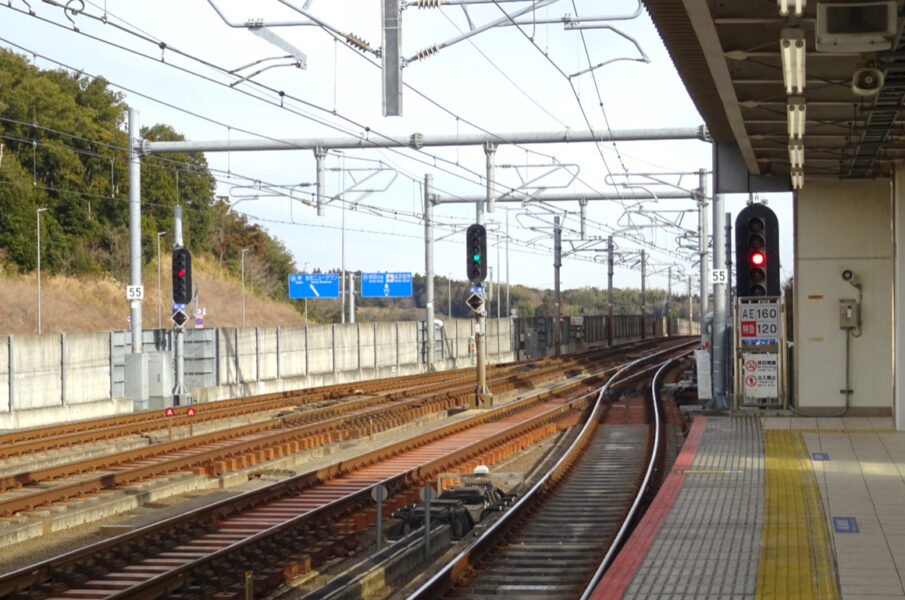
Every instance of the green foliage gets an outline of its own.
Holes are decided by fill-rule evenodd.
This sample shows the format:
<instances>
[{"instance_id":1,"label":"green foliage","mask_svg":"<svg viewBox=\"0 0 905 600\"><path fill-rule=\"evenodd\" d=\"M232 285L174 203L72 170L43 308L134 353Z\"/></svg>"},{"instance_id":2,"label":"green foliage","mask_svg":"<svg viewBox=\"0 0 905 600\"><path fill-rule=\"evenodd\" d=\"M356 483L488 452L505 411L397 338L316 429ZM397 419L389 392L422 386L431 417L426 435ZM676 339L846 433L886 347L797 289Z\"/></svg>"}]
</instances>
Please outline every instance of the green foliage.
<instances>
[{"instance_id":1,"label":"green foliage","mask_svg":"<svg viewBox=\"0 0 905 600\"><path fill-rule=\"evenodd\" d=\"M9 266L26 273L36 267L36 210L41 207L41 254L42 269L72 275L88 272L105 272L126 280L129 271L128 138L125 128L128 108L102 78L94 79L61 71L41 71L18 54L0 49L0 143L4 144L0 167L0 258ZM212 253L222 266L238 276L242 248L249 249L245 254L247 285L268 296L285 299L289 273L296 271L288 250L258 226L248 224L245 217L229 211L229 205L214 196L215 180L201 152L142 157L141 177L142 258L145 264L156 257L157 232L170 232L161 242L172 244L173 208L179 203L183 208L184 244L194 253ZM142 137L151 140L177 141L185 138L166 125L159 124L142 129Z\"/></svg>"}]
</instances>

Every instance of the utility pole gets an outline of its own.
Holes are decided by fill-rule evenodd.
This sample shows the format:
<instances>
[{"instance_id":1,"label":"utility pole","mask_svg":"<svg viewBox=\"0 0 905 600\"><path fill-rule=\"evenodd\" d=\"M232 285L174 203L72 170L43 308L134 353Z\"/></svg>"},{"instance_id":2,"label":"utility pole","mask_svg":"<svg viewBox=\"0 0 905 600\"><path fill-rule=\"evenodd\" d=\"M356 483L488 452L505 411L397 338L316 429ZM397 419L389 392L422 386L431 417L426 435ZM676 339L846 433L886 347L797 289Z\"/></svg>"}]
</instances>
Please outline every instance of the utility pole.
<instances>
[{"instance_id":1,"label":"utility pole","mask_svg":"<svg viewBox=\"0 0 905 600\"><path fill-rule=\"evenodd\" d=\"M708 307L708 283L710 276L708 266L708 237L707 216L706 212L708 192L707 179L707 173L705 169L699 169L699 186L696 194L698 205L698 224L700 272L700 329L702 337L702 344L705 331L704 322Z\"/></svg>"},{"instance_id":2,"label":"utility pole","mask_svg":"<svg viewBox=\"0 0 905 600\"><path fill-rule=\"evenodd\" d=\"M670 320L669 318L670 314L670 301L672 293L672 268L671 264L668 268L668 281L667 292L665 301L664 306L664 314L666 318L667 328L667 334L672 333L668 331Z\"/></svg>"},{"instance_id":3,"label":"utility pole","mask_svg":"<svg viewBox=\"0 0 905 600\"><path fill-rule=\"evenodd\" d=\"M692 325L693 321L693 309L692 286L692 278L689 274L687 290L688 294L688 335L692 335L693 331Z\"/></svg>"},{"instance_id":4,"label":"utility pole","mask_svg":"<svg viewBox=\"0 0 905 600\"><path fill-rule=\"evenodd\" d=\"M348 283L349 319L349 323L355 323L355 313L354 296L355 288L354 277L354 273L350 271L348 274Z\"/></svg>"},{"instance_id":5,"label":"utility pole","mask_svg":"<svg viewBox=\"0 0 905 600\"><path fill-rule=\"evenodd\" d=\"M708 404L708 409L723 410L728 410L729 406L726 394L727 345L726 341L727 311L725 290L726 282L717 281L713 285L713 294L714 302L712 328L712 375L713 395ZM713 242L714 258L714 267L720 268L725 266L725 228L719 225L724 222L724 204L725 196L719 193L714 195L713 208L714 238Z\"/></svg>"},{"instance_id":6,"label":"utility pole","mask_svg":"<svg viewBox=\"0 0 905 600\"><path fill-rule=\"evenodd\" d=\"M646 252L642 248L641 253L641 339L646 339L646 259Z\"/></svg>"},{"instance_id":7,"label":"utility pole","mask_svg":"<svg viewBox=\"0 0 905 600\"><path fill-rule=\"evenodd\" d=\"M432 191L432 175L426 174L424 180L424 216L425 238L425 275L426 297L425 334L425 342L426 356L425 365L428 372L434 371L434 280L433 247L434 242L433 227L433 204L431 199Z\"/></svg>"},{"instance_id":8,"label":"utility pole","mask_svg":"<svg viewBox=\"0 0 905 600\"><path fill-rule=\"evenodd\" d=\"M613 344L613 314L614 310L613 293L614 257L613 235L609 235L607 239L607 311L607 325L606 329L607 345L610 348Z\"/></svg>"},{"instance_id":9,"label":"utility pole","mask_svg":"<svg viewBox=\"0 0 905 600\"><path fill-rule=\"evenodd\" d=\"M141 226L140 163L140 149L141 139L139 114L136 109L129 109L128 115L129 159L129 222L130 256L130 285L135 286L142 286ZM137 354L142 352L142 321L141 300L133 298L130 302L131 341L131 353Z\"/></svg>"},{"instance_id":10,"label":"utility pole","mask_svg":"<svg viewBox=\"0 0 905 600\"><path fill-rule=\"evenodd\" d=\"M346 275L345 258L345 206L341 201L342 221L341 244L341 270L340 279L342 288L340 292L341 298L341 323L346 323L346 283L345 279ZM342 174L346 174L344 170Z\"/></svg>"},{"instance_id":11,"label":"utility pole","mask_svg":"<svg viewBox=\"0 0 905 600\"><path fill-rule=\"evenodd\" d=\"M499 236L496 237L497 243L497 259L496 263L497 267L497 283L498 281L497 289L497 312L496 316L499 321L500 318L500 311L502 295L502 287L501 283L502 281L500 265L500 245L501 247Z\"/></svg>"},{"instance_id":12,"label":"utility pole","mask_svg":"<svg viewBox=\"0 0 905 600\"><path fill-rule=\"evenodd\" d=\"M41 213L47 210L46 206L45 208L38 208L36 211L36 217L37 223L36 227L37 243L37 298L37 332L40 336L42 332L41 309L41 239L40 216Z\"/></svg>"},{"instance_id":13,"label":"utility pole","mask_svg":"<svg viewBox=\"0 0 905 600\"><path fill-rule=\"evenodd\" d=\"M240 253L241 285L242 316L241 321L243 329L246 325L245 304L245 267L244 265L245 261L244 259L245 253L250 249L246 248L242 248Z\"/></svg>"},{"instance_id":14,"label":"utility pole","mask_svg":"<svg viewBox=\"0 0 905 600\"><path fill-rule=\"evenodd\" d=\"M158 329L162 329L162 307L161 284L161 264L160 241L160 237L166 234L168 232L157 232L157 251L158 273L158 284L157 288L158 302Z\"/></svg>"},{"instance_id":15,"label":"utility pole","mask_svg":"<svg viewBox=\"0 0 905 600\"><path fill-rule=\"evenodd\" d=\"M506 304L507 308L506 313L507 317L511 317L510 298L510 282L509 259L509 211L507 208L506 213Z\"/></svg>"},{"instance_id":16,"label":"utility pole","mask_svg":"<svg viewBox=\"0 0 905 600\"><path fill-rule=\"evenodd\" d=\"M554 355L558 357L561 353L562 337L560 312L561 310L560 281L561 254L562 250L560 220L560 216L554 216L554 314L553 318L554 328Z\"/></svg>"}]
</instances>

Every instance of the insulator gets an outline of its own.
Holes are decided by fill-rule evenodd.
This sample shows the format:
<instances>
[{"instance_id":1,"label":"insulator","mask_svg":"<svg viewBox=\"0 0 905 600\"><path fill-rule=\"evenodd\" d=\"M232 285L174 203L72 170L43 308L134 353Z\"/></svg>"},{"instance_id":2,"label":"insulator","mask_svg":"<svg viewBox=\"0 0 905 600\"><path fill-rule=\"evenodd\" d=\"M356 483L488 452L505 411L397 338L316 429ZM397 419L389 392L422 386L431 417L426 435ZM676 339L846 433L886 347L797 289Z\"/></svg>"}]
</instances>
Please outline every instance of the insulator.
<instances>
[{"instance_id":1,"label":"insulator","mask_svg":"<svg viewBox=\"0 0 905 600\"><path fill-rule=\"evenodd\" d=\"M416 59L423 60L433 55L438 53L440 49L439 45L435 45L417 52L416 55Z\"/></svg>"},{"instance_id":2,"label":"insulator","mask_svg":"<svg viewBox=\"0 0 905 600\"><path fill-rule=\"evenodd\" d=\"M352 33L346 34L346 39L347 43L356 48L362 51L366 51L370 49L369 45L366 41Z\"/></svg>"},{"instance_id":3,"label":"insulator","mask_svg":"<svg viewBox=\"0 0 905 600\"><path fill-rule=\"evenodd\" d=\"M419 9L428 8L439 8L443 0L418 0L417 5Z\"/></svg>"},{"instance_id":4,"label":"insulator","mask_svg":"<svg viewBox=\"0 0 905 600\"><path fill-rule=\"evenodd\" d=\"M419 150L423 147L423 134L415 132L411 135L410 139L409 146L414 149Z\"/></svg>"}]
</instances>

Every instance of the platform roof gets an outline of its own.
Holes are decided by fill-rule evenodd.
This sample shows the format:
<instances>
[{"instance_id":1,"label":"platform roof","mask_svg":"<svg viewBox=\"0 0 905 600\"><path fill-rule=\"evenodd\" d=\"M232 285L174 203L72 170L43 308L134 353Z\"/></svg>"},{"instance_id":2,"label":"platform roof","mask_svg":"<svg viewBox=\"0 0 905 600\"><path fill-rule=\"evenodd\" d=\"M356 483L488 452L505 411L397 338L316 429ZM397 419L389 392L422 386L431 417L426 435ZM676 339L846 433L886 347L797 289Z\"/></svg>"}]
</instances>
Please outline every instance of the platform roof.
<instances>
[{"instance_id":1,"label":"platform roof","mask_svg":"<svg viewBox=\"0 0 905 600\"><path fill-rule=\"evenodd\" d=\"M864 178L889 176L894 159L905 157L905 130L901 116L905 94L905 50L901 43L901 12L898 35L888 51L859 54L815 51L817 0L808 0L802 17L780 15L777 0L643 0L691 97L716 141L737 144L750 174L787 176L790 172L789 135L787 123L788 97L784 84L779 42L783 29L793 27L805 30L806 62L806 117L804 176ZM856 95L851 86L856 70L875 66L885 73L885 82L878 94L871 96Z\"/></svg>"}]
</instances>

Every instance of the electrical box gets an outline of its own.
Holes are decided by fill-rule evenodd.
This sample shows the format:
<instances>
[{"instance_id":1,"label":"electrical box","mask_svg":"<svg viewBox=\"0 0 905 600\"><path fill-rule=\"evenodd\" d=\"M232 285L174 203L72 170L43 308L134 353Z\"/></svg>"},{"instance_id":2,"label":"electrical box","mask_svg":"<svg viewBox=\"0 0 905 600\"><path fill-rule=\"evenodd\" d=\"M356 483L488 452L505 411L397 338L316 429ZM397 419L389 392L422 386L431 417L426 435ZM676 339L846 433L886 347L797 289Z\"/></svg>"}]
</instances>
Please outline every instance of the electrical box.
<instances>
[{"instance_id":1,"label":"electrical box","mask_svg":"<svg viewBox=\"0 0 905 600\"><path fill-rule=\"evenodd\" d=\"M851 299L840 299L839 304L839 323L841 329L858 329L860 322L860 305L857 300Z\"/></svg>"}]
</instances>

